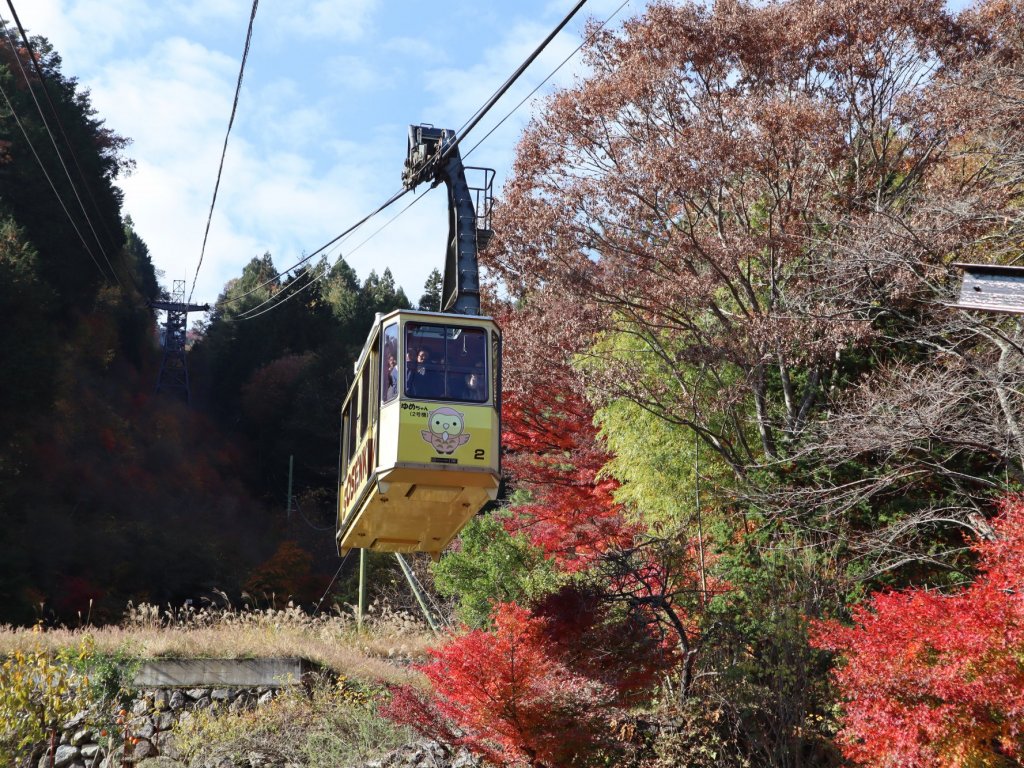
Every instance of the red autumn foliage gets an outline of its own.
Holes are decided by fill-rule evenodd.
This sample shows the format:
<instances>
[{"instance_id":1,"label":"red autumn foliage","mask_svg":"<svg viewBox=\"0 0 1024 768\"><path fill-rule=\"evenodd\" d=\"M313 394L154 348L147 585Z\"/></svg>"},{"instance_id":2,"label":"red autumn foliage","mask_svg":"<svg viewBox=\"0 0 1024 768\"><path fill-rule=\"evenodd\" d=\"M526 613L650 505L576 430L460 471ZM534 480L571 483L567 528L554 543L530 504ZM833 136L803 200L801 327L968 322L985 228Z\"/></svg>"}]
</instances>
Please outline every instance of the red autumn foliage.
<instances>
[{"instance_id":1,"label":"red autumn foliage","mask_svg":"<svg viewBox=\"0 0 1024 768\"><path fill-rule=\"evenodd\" d=\"M614 599L596 590L570 585L546 596L533 610L533 615L545 619L545 637L551 652L573 670L607 686L615 691L615 705L637 704L648 698L660 675L677 664L679 657L674 643L666 643L657 633L651 612L633 612L622 616L615 613Z\"/></svg>"},{"instance_id":2,"label":"red autumn foliage","mask_svg":"<svg viewBox=\"0 0 1024 768\"><path fill-rule=\"evenodd\" d=\"M818 624L815 641L818 646L841 653L846 661L833 675L846 706L840 735L846 757L861 764L940 768L969 765L999 765L1024 759L1024 597L1020 592L1024 574L1024 497L1013 497L1004 503L1001 516L994 522L995 539L974 542L980 573L974 584L951 596L919 589L879 594L854 610L852 627L832 621Z\"/></svg>"},{"instance_id":3,"label":"red autumn foliage","mask_svg":"<svg viewBox=\"0 0 1024 768\"><path fill-rule=\"evenodd\" d=\"M271 557L255 568L244 586L251 594L259 596L269 595L288 596L297 600L314 600L323 587L322 583L323 579L312 572L313 557L296 542L291 540L282 541Z\"/></svg>"},{"instance_id":4,"label":"red autumn foliage","mask_svg":"<svg viewBox=\"0 0 1024 768\"><path fill-rule=\"evenodd\" d=\"M454 745L462 745L497 765L538 767L588 764L588 757L600 754L609 734L603 719L617 700L614 688L570 668L557 654L549 639L548 621L515 604L505 603L494 606L492 631L474 630L430 652L431 660L419 667L433 687L429 698L409 687L396 689L384 715L434 737L446 738Z\"/></svg>"},{"instance_id":5,"label":"red autumn foliage","mask_svg":"<svg viewBox=\"0 0 1024 768\"><path fill-rule=\"evenodd\" d=\"M508 526L511 532L525 532L533 543L555 558L563 569L572 572L586 567L596 555L614 546L628 546L634 532L623 519L621 506L612 497L618 482L598 474L609 458L598 443L592 411L580 397L571 392L546 389L535 392L531 397L511 396L506 399L503 415L504 424L503 439L507 453L504 462L504 471L518 486L531 492L532 501L515 507Z\"/></svg>"}]
</instances>

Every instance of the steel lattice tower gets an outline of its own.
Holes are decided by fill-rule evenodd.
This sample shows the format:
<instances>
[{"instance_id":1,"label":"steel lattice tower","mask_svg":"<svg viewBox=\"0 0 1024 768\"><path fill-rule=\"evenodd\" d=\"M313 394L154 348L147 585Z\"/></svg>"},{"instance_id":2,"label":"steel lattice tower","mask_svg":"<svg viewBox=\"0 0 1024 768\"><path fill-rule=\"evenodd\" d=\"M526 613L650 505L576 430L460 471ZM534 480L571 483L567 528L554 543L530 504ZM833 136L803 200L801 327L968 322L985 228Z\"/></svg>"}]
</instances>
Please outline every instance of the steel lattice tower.
<instances>
[{"instance_id":1,"label":"steel lattice tower","mask_svg":"<svg viewBox=\"0 0 1024 768\"><path fill-rule=\"evenodd\" d=\"M174 280L171 301L153 301L151 305L155 309L165 310L167 314L163 336L163 355L155 393L167 390L183 391L186 402L190 404L191 400L186 353L187 313L191 311L209 311L209 305L187 304L185 297L185 280Z\"/></svg>"}]
</instances>

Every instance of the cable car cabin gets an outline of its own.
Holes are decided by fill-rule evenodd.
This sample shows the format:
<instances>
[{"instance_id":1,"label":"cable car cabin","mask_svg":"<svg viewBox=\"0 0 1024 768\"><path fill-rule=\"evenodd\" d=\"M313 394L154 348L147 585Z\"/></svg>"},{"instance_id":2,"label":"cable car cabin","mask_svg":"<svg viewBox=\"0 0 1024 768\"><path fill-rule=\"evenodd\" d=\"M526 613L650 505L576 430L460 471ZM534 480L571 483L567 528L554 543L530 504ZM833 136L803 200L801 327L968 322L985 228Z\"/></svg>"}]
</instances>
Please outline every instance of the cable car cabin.
<instances>
[{"instance_id":1,"label":"cable car cabin","mask_svg":"<svg viewBox=\"0 0 1024 768\"><path fill-rule=\"evenodd\" d=\"M496 498L499 484L500 394L500 332L494 321L485 317L400 310L378 318L356 365L356 379L342 407L337 542L341 555L355 547L390 552L429 552L436 559L452 539L487 502Z\"/></svg>"}]
</instances>

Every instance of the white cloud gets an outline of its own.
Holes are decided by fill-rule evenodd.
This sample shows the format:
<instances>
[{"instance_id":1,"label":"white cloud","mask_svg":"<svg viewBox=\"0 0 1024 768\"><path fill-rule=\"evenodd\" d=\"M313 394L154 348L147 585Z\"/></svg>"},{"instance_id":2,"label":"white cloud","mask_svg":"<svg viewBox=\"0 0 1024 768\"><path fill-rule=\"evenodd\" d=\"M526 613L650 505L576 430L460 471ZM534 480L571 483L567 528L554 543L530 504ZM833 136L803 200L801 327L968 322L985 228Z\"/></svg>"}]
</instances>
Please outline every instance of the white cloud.
<instances>
[{"instance_id":1,"label":"white cloud","mask_svg":"<svg viewBox=\"0 0 1024 768\"><path fill-rule=\"evenodd\" d=\"M363 57L348 55L337 55L328 59L322 71L327 74L333 86L348 91L375 91L392 90L400 80L400 75L392 67L384 67Z\"/></svg>"},{"instance_id":2,"label":"white cloud","mask_svg":"<svg viewBox=\"0 0 1024 768\"><path fill-rule=\"evenodd\" d=\"M194 28L212 24L216 22L233 22L239 35L244 35L251 12L252 0L188 0L184 2L178 0L173 2L149 3L149 12L165 16L165 24L169 23L177 26L186 25ZM259 24L260 17L258 13L256 23Z\"/></svg>"},{"instance_id":3,"label":"white cloud","mask_svg":"<svg viewBox=\"0 0 1024 768\"><path fill-rule=\"evenodd\" d=\"M559 66L580 43L579 35L566 30L556 37L504 96L498 101L460 147L468 164L496 169L495 192L499 194L513 160L516 143L532 112L531 105L557 84L569 82L579 66L578 56L574 58L520 107L516 107L539 84ZM449 67L433 69L426 74L427 89L439 101L434 110L439 114L458 115L459 125L451 124L445 127L457 128L488 100L491 96L532 52L551 30L547 22L521 21L508 25L506 34L495 41L481 60L469 68ZM495 131L482 142L477 150L473 149L494 127Z\"/></svg>"},{"instance_id":4,"label":"white cloud","mask_svg":"<svg viewBox=\"0 0 1024 768\"><path fill-rule=\"evenodd\" d=\"M400 36L385 40L380 47L383 51L407 58L413 58L419 62L430 61L444 62L450 59L450 55L441 47L433 43L428 39L405 36Z\"/></svg>"},{"instance_id":5,"label":"white cloud","mask_svg":"<svg viewBox=\"0 0 1024 768\"><path fill-rule=\"evenodd\" d=\"M153 14L147 0L124 0L98 11L93 2L66 0L35 0L19 9L19 16L30 35L42 35L55 45L70 72L80 75L83 67L110 54L126 41L136 40L160 26L160 19ZM4 18L11 18L5 9L3 13Z\"/></svg>"},{"instance_id":6,"label":"white cloud","mask_svg":"<svg viewBox=\"0 0 1024 768\"><path fill-rule=\"evenodd\" d=\"M294 36L305 39L325 39L349 42L361 39L367 34L372 25L373 16L378 4L377 0L315 0L297 8L292 4L287 15L280 22L280 31L289 36ZM301 55L301 51L297 49L295 55Z\"/></svg>"}]
</instances>

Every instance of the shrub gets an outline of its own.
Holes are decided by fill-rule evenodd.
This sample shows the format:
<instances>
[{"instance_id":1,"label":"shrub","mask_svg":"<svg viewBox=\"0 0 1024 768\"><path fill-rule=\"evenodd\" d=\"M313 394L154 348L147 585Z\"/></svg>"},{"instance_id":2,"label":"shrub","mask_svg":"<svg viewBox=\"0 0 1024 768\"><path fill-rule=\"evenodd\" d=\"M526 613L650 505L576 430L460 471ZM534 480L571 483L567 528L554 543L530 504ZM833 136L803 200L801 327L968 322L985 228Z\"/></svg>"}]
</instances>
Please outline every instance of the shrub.
<instances>
[{"instance_id":1,"label":"shrub","mask_svg":"<svg viewBox=\"0 0 1024 768\"><path fill-rule=\"evenodd\" d=\"M458 617L472 628L486 625L494 602L526 602L556 588L558 580L552 560L545 557L543 550L531 544L524 533L509 534L497 514L473 518L461 533L458 549L447 553L433 568L437 589L442 595L458 597Z\"/></svg>"},{"instance_id":2,"label":"shrub","mask_svg":"<svg viewBox=\"0 0 1024 768\"><path fill-rule=\"evenodd\" d=\"M616 691L612 686L574 671L563 662L547 634L548 621L513 603L496 604L491 616L494 630L473 630L431 652L432 660L419 667L433 686L432 694L426 695L408 686L395 689L393 701L383 709L385 715L426 735L467 748L495 764L509 766L605 765L618 751L609 723L615 713Z\"/></svg>"},{"instance_id":3,"label":"shrub","mask_svg":"<svg viewBox=\"0 0 1024 768\"><path fill-rule=\"evenodd\" d=\"M97 650L92 635L87 635L79 644L77 654L63 654L64 659L81 677L84 682L84 694L90 705L89 725L106 731L116 738L123 736L123 718L118 718L117 713L129 707L133 695L132 682L142 662L137 653L124 644L112 651L102 652Z\"/></svg>"},{"instance_id":4,"label":"shrub","mask_svg":"<svg viewBox=\"0 0 1024 768\"><path fill-rule=\"evenodd\" d=\"M1024 753L1024 606L1019 589L1024 577L1024 499L1017 497L1005 502L1002 516L994 522L995 537L972 545L979 556L980 575L973 584L952 596L918 589L878 594L854 610L852 627L832 621L817 626L817 645L841 653L844 661L834 674L845 708L840 735L847 758L868 765L926 766L937 768L972 765L987 766L1018 764Z\"/></svg>"},{"instance_id":5,"label":"shrub","mask_svg":"<svg viewBox=\"0 0 1024 768\"><path fill-rule=\"evenodd\" d=\"M14 650L0 665L0 762L6 765L14 765L53 735L63 722L89 705L89 679L75 671L72 661L84 662L90 652L90 647L84 644L77 649L56 653L38 648L31 650Z\"/></svg>"}]
</instances>

